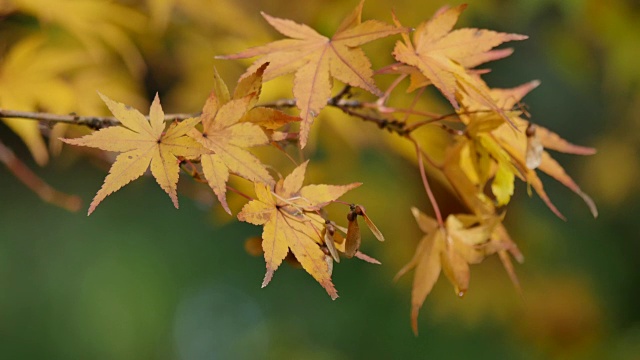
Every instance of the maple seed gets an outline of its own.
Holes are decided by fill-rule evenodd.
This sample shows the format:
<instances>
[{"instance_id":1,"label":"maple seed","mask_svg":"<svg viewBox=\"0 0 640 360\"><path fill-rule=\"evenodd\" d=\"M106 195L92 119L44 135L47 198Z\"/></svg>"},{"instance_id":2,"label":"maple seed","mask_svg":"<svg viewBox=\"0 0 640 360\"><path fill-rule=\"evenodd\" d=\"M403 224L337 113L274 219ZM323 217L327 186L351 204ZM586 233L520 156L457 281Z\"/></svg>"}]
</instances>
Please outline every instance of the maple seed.
<instances>
[{"instance_id":1,"label":"maple seed","mask_svg":"<svg viewBox=\"0 0 640 360\"><path fill-rule=\"evenodd\" d=\"M361 242L361 235L357 219L358 216L362 216L365 220L365 222L376 238L380 241L384 241L384 237L366 213L365 209L362 205L351 204L349 213L347 215L348 224L345 247L345 255L349 258L353 257L358 252Z\"/></svg>"},{"instance_id":2,"label":"maple seed","mask_svg":"<svg viewBox=\"0 0 640 360\"><path fill-rule=\"evenodd\" d=\"M534 123L529 123L527 127L525 132L527 140L526 149L526 154L525 159L527 168L533 170L540 166L542 160L542 156L544 148L541 142L537 133L537 127Z\"/></svg>"},{"instance_id":3,"label":"maple seed","mask_svg":"<svg viewBox=\"0 0 640 360\"><path fill-rule=\"evenodd\" d=\"M360 205L355 205L355 209L354 209L356 214L363 217L365 221L365 222L376 238L380 241L384 241L384 237L382 234L373 222L367 215L364 207Z\"/></svg>"},{"instance_id":4,"label":"maple seed","mask_svg":"<svg viewBox=\"0 0 640 360\"><path fill-rule=\"evenodd\" d=\"M352 209L351 210L347 215L347 220L351 222L356 220L358 214L357 213L353 205L351 205Z\"/></svg>"},{"instance_id":5,"label":"maple seed","mask_svg":"<svg viewBox=\"0 0 640 360\"><path fill-rule=\"evenodd\" d=\"M323 231L322 236L328 251L332 258L338 263L340 262L339 254L335 246L334 238L336 230L335 225L329 220L325 220L325 228Z\"/></svg>"},{"instance_id":6,"label":"maple seed","mask_svg":"<svg viewBox=\"0 0 640 360\"><path fill-rule=\"evenodd\" d=\"M355 210L355 205L350 206L351 210L347 215L348 225L345 242L345 256L349 258L353 257L359 249L361 242L361 235L359 227L357 220L357 214Z\"/></svg>"}]
</instances>

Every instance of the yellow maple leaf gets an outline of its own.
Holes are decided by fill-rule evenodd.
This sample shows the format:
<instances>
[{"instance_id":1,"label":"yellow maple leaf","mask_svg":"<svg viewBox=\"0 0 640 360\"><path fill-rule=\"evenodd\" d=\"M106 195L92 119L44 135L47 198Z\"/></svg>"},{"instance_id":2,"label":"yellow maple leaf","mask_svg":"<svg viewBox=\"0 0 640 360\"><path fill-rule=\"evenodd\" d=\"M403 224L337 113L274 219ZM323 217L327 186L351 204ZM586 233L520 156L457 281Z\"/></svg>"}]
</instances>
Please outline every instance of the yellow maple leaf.
<instances>
[{"instance_id":1,"label":"yellow maple leaf","mask_svg":"<svg viewBox=\"0 0 640 360\"><path fill-rule=\"evenodd\" d=\"M271 63L264 75L266 81L295 71L293 91L297 106L300 110L301 124L300 144L302 148L306 145L313 120L326 105L332 91L332 77L350 85L359 87L379 96L383 95L373 81L371 63L359 46L371 41L402 32L407 32L406 28L397 28L376 20L361 21L361 15L364 1L361 1L354 11L344 20L331 38L322 35L306 25L296 23L290 20L276 18L263 13L263 17L279 32L291 38L276 41L266 45L248 49L236 54L218 57L226 59L237 59L263 56L247 70L244 76L253 72L266 62Z\"/></svg>"},{"instance_id":2,"label":"yellow maple leaf","mask_svg":"<svg viewBox=\"0 0 640 360\"><path fill-rule=\"evenodd\" d=\"M269 138L262 129L260 125L270 130L276 129L285 124L300 119L285 114L277 110L260 107L253 108L257 101L261 90L262 76L267 64L263 64L255 72L240 80L231 99L227 86L216 71L214 78L214 88L207 99L200 117L203 128L202 132L194 129L188 133L211 152L202 155L201 162L204 175L219 201L227 213L231 214L226 198L226 186L231 172L253 182L259 182L271 185L275 183L272 177L260 160L250 153L246 148L269 144Z\"/></svg>"},{"instance_id":3,"label":"yellow maple leaf","mask_svg":"<svg viewBox=\"0 0 640 360\"><path fill-rule=\"evenodd\" d=\"M412 212L420 228L425 234L420 242L412 259L396 274L396 279L415 268L412 290L412 301L411 320L414 333L418 333L417 320L419 310L435 284L442 270L453 285L457 296L463 296L467 290L470 276L469 265L481 262L486 256L506 248L505 244L493 235L501 219L495 216L481 219L474 215L458 214L448 216L443 226L439 225L436 220L426 215L416 208L411 208Z\"/></svg>"},{"instance_id":4,"label":"yellow maple leaf","mask_svg":"<svg viewBox=\"0 0 640 360\"><path fill-rule=\"evenodd\" d=\"M487 107L471 98L463 96L461 102L467 115L460 115L461 120L467 125L467 132L470 136L482 138L484 148L491 149L490 154L503 168L497 187L492 187L494 194L508 200L508 193L512 193L513 176L518 176L531 185L551 210L560 218L565 218L551 201L545 191L543 185L536 172L536 168L548 174L576 193L585 201L593 216L597 218L597 209L593 201L574 181L544 148L547 148L562 152L581 155L595 154L595 149L572 144L565 140L555 133L543 127L536 125L532 133L531 123L521 118L521 111L512 110L522 99L529 92L539 85L539 81L532 81L511 89L491 89L490 94L495 103L502 109L519 131L515 131L504 123L495 113L486 112ZM532 150L532 137L535 137L535 148ZM513 175L506 174L510 171Z\"/></svg>"},{"instance_id":5,"label":"yellow maple leaf","mask_svg":"<svg viewBox=\"0 0 640 360\"><path fill-rule=\"evenodd\" d=\"M331 280L331 266L333 259L321 250L320 245L324 243L323 231L325 227L325 220L315 212L334 201L348 191L362 184L354 183L347 185L312 185L302 186L308 162L307 160L285 178L277 183L274 189L269 185L261 183L255 183L255 190L257 198L246 204L238 215L238 219L256 225L263 225L262 242L267 271L262 286L266 286L272 280L273 274L285 258L290 250L306 271L316 279L333 299L338 297L337 292Z\"/></svg>"},{"instance_id":6,"label":"yellow maple leaf","mask_svg":"<svg viewBox=\"0 0 640 360\"><path fill-rule=\"evenodd\" d=\"M476 214L481 215L491 215L495 214L495 203L482 191L480 191L479 180L486 181L489 175L485 174L490 166L489 154L484 152L484 148L480 146L476 147L477 152L474 153L472 144L464 139L460 139L453 147L448 147L443 164L443 173L455 192L469 209ZM470 157L473 153L479 155L475 159ZM468 164L475 161L477 164ZM473 174L479 174L474 177Z\"/></svg>"},{"instance_id":7,"label":"yellow maple leaf","mask_svg":"<svg viewBox=\"0 0 640 360\"><path fill-rule=\"evenodd\" d=\"M478 81L468 70L483 63L505 57L511 54L511 50L507 49L499 50L491 50L495 47L507 41L524 40L527 36L515 34L500 33L483 29L465 28L451 31L466 5L461 5L450 9L444 8L437 12L431 20L421 23L413 33L413 43L407 35L403 34L403 42L398 42L393 53L396 59L403 63L417 68L428 81L412 79L414 88L418 84L433 84L458 111L459 107L458 98L461 93L473 98L501 114L501 109L495 105L493 100L489 94L489 88L483 83ZM397 25L400 26L399 20L395 19Z\"/></svg>"},{"instance_id":8,"label":"yellow maple leaf","mask_svg":"<svg viewBox=\"0 0 640 360\"><path fill-rule=\"evenodd\" d=\"M494 139L485 132L472 133L468 131L466 136L462 136L457 139L459 143L449 155L458 159L458 163L454 163L446 164L445 167L457 166L464 171L465 175L475 186L477 192L481 192L484 188L487 181L492 177L491 190L495 197L498 206L502 206L508 204L514 191L514 186L515 174L520 172L513 164L510 156L503 148L498 145ZM455 156L450 155L455 151L459 153Z\"/></svg>"},{"instance_id":9,"label":"yellow maple leaf","mask_svg":"<svg viewBox=\"0 0 640 360\"><path fill-rule=\"evenodd\" d=\"M191 118L170 126L165 133L164 115L157 93L150 109L149 121L138 111L100 94L103 100L117 119L121 122L122 126L117 126L105 128L80 138L72 139L60 139L68 144L93 147L108 151L120 152L112 166L102 186L91 203L88 212L89 216L104 198L145 173L150 166L152 174L160 186L170 197L176 208L178 208L177 189L180 160L176 157L194 158L202 154L204 150L200 144L185 134L200 120L196 118Z\"/></svg>"}]
</instances>

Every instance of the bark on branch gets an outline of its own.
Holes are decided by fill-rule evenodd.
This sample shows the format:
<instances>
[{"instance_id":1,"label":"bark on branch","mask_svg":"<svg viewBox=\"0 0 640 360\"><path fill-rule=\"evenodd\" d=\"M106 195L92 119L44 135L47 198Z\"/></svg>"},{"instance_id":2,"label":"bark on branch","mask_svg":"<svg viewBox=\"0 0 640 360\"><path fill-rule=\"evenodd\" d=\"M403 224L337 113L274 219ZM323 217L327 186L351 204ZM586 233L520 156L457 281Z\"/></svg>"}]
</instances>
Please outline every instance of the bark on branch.
<instances>
[{"instance_id":1,"label":"bark on branch","mask_svg":"<svg viewBox=\"0 0 640 360\"><path fill-rule=\"evenodd\" d=\"M100 129L106 127L119 125L121 123L114 117L88 116L82 116L75 114L63 115L40 112L16 111L17 110L0 109L0 118L16 118L36 120L51 124L60 123L70 124L84 126L94 129ZM165 121L185 120L186 119L199 116L201 114L198 113L194 114L169 114L165 115Z\"/></svg>"}]
</instances>

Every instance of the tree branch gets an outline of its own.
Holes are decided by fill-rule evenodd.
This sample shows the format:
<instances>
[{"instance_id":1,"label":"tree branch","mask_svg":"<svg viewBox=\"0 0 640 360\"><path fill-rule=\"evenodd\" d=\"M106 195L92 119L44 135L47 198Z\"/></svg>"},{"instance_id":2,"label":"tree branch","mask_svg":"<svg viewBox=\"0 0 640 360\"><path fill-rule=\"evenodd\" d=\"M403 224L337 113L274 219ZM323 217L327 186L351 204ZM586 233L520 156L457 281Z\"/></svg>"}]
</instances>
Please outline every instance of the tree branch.
<instances>
[{"instance_id":1,"label":"tree branch","mask_svg":"<svg viewBox=\"0 0 640 360\"><path fill-rule=\"evenodd\" d=\"M75 114L63 115L54 114L50 113L38 112L18 111L14 110L0 109L0 117L5 118L17 118L35 120L46 122L50 124L61 123L84 126L94 129L99 129L111 126L115 126L121 123L114 117L86 116L80 116ZM200 115L200 113L194 114L169 114L165 115L165 120L167 122L184 120L192 117L196 117Z\"/></svg>"},{"instance_id":2,"label":"tree branch","mask_svg":"<svg viewBox=\"0 0 640 360\"><path fill-rule=\"evenodd\" d=\"M81 200L78 196L65 194L55 189L44 181L26 166L23 162L19 160L11 150L0 141L0 160L13 175L37 195L44 201L74 212L79 210L81 206Z\"/></svg>"},{"instance_id":3,"label":"tree branch","mask_svg":"<svg viewBox=\"0 0 640 360\"><path fill-rule=\"evenodd\" d=\"M404 136L425 125L463 115L486 112L494 110L479 110L470 112L452 113L441 115L417 111L411 109L381 108L379 103L371 103L350 99L351 93L351 87L347 85L336 95L327 101L327 105L339 109L348 115L356 117L368 122L373 122L380 128ZM74 113L62 115L40 112L35 112L0 109L0 118L12 118L36 120L50 124L61 123L83 126L96 130L106 127L120 125L120 121L113 117L91 116L81 116ZM296 99L281 99L276 101L261 104L257 106L279 109L296 107ZM389 114L394 112L428 117L430 118L409 125L404 121L392 118ZM165 122L180 121L194 117L200 116L201 113L186 114L182 113L165 115Z\"/></svg>"}]
</instances>

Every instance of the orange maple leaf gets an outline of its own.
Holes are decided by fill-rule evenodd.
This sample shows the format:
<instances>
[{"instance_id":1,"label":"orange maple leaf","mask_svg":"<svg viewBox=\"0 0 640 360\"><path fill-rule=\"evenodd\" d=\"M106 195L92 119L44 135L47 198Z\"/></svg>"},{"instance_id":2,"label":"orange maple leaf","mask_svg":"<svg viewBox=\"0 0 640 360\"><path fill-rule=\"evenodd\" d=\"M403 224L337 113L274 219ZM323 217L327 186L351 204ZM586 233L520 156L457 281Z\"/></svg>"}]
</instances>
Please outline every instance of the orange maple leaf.
<instances>
[{"instance_id":1,"label":"orange maple leaf","mask_svg":"<svg viewBox=\"0 0 640 360\"><path fill-rule=\"evenodd\" d=\"M337 292L331 280L331 274L332 258L321 250L320 245L324 243L323 230L325 226L325 220L317 214L318 210L337 199L348 191L362 184L354 183L347 185L312 185L302 186L308 161L299 166L289 175L275 185L275 189L266 184L255 182L256 199L246 204L238 215L238 219L256 225L263 225L262 242L267 271L262 286L266 286L271 280L275 271L285 258L290 250L305 270L319 282L333 299L338 297Z\"/></svg>"},{"instance_id":2,"label":"orange maple leaf","mask_svg":"<svg viewBox=\"0 0 640 360\"><path fill-rule=\"evenodd\" d=\"M253 108L257 101L261 90L262 76L267 64L263 65L239 82L232 99L225 84L216 71L214 78L214 87L203 108L201 119L203 128L202 132L194 129L188 134L212 152L201 156L201 162L204 175L221 204L227 213L231 214L226 199L226 186L230 173L234 173L248 180L273 185L275 182L263 164L245 148L268 144L270 140L259 124L268 129L275 129L289 122L299 120L299 118L293 117L276 110L259 107Z\"/></svg>"},{"instance_id":3,"label":"orange maple leaf","mask_svg":"<svg viewBox=\"0 0 640 360\"><path fill-rule=\"evenodd\" d=\"M489 93L489 89L483 82L478 82L468 69L475 67L483 63L505 57L511 54L511 49L490 50L497 46L508 41L528 39L524 35L501 33L483 29L465 28L451 31L466 5L461 5L450 9L444 8L437 12L432 19L419 25L413 35L413 43L407 35L403 34L403 42L398 41L393 53L397 61L416 67L430 82L413 79L413 88L419 84L433 84L458 111L459 107L458 98L460 94L464 94L475 99L501 114L501 109L495 105ZM395 19L396 26L400 26L399 20Z\"/></svg>"},{"instance_id":4,"label":"orange maple leaf","mask_svg":"<svg viewBox=\"0 0 640 360\"><path fill-rule=\"evenodd\" d=\"M279 32L291 38L276 41L266 45L249 49L236 54L218 57L226 59L237 59L263 56L247 70L244 76L253 72L266 62L271 64L265 72L265 81L295 71L293 93L302 118L300 140L300 147L305 147L313 120L326 105L332 91L332 77L347 84L364 89L378 96L383 95L373 81L371 63L359 46L371 41L409 30L405 28L397 28L376 20L360 21L364 0L362 0L352 13L344 20L331 38L322 35L306 25L296 23L290 20L276 18L263 13L263 17Z\"/></svg>"},{"instance_id":5,"label":"orange maple leaf","mask_svg":"<svg viewBox=\"0 0 640 360\"><path fill-rule=\"evenodd\" d=\"M122 152L111 167L102 187L97 193L90 205L88 215L92 213L100 202L106 197L120 188L143 175L150 166L152 174L160 186L171 198L175 207L178 208L177 189L180 160L176 157L194 158L200 155L204 150L200 144L185 135L200 120L194 117L172 125L164 133L165 127L164 115L157 93L150 109L149 121L137 110L128 107L122 103L116 102L99 93L99 95L122 125L105 128L80 138L74 139L60 139L66 143L76 145L93 147L108 151Z\"/></svg>"}]
</instances>

